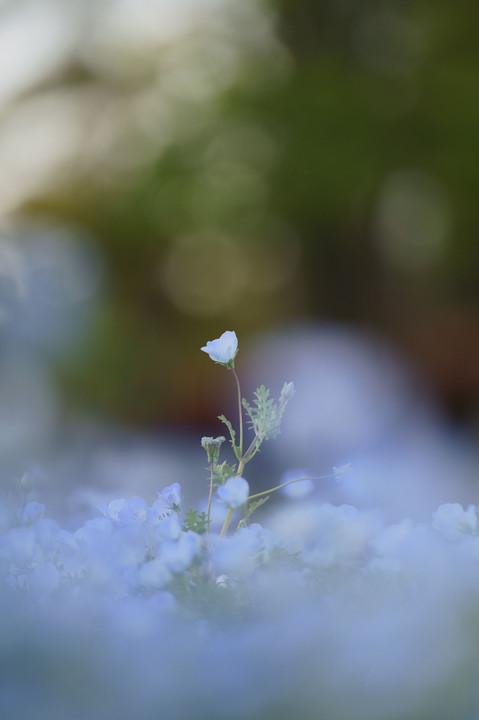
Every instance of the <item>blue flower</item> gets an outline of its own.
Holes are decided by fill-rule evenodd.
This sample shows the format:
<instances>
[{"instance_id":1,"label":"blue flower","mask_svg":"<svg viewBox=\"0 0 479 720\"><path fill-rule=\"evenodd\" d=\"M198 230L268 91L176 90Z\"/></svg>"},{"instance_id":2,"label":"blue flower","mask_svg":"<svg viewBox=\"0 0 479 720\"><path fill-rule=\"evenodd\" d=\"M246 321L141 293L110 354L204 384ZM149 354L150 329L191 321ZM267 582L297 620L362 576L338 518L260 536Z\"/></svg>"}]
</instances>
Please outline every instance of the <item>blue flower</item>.
<instances>
[{"instance_id":1,"label":"blue flower","mask_svg":"<svg viewBox=\"0 0 479 720\"><path fill-rule=\"evenodd\" d=\"M18 510L17 515L23 523L28 524L34 522L35 520L43 518L46 508L44 504L34 501L29 501L22 509Z\"/></svg>"},{"instance_id":2,"label":"blue flower","mask_svg":"<svg viewBox=\"0 0 479 720\"><path fill-rule=\"evenodd\" d=\"M120 525L127 525L133 523L143 524L147 518L147 509L146 502L141 498L136 496L131 498L127 501L126 505L118 510L118 520Z\"/></svg>"},{"instance_id":3,"label":"blue flower","mask_svg":"<svg viewBox=\"0 0 479 720\"><path fill-rule=\"evenodd\" d=\"M119 499L112 500L107 507L103 504L97 505L97 509L107 518L116 524L119 524L119 512L127 507L127 503L126 499L122 498L117 498Z\"/></svg>"},{"instance_id":4,"label":"blue flower","mask_svg":"<svg viewBox=\"0 0 479 720\"><path fill-rule=\"evenodd\" d=\"M161 508L164 510L172 510L179 513L181 501L181 489L179 483L177 481L171 485L164 488L161 493L158 493L158 498L152 506L155 510Z\"/></svg>"},{"instance_id":5,"label":"blue flower","mask_svg":"<svg viewBox=\"0 0 479 720\"><path fill-rule=\"evenodd\" d=\"M234 359L238 350L238 340L235 331L225 331L219 338L207 342L206 346L201 348L201 350L207 353L211 359L230 368L234 366Z\"/></svg>"},{"instance_id":6,"label":"blue flower","mask_svg":"<svg viewBox=\"0 0 479 720\"><path fill-rule=\"evenodd\" d=\"M219 486L217 493L222 502L223 502L231 509L237 509L246 503L249 495L249 486L247 481L243 478L239 476L228 478L224 485Z\"/></svg>"}]
</instances>

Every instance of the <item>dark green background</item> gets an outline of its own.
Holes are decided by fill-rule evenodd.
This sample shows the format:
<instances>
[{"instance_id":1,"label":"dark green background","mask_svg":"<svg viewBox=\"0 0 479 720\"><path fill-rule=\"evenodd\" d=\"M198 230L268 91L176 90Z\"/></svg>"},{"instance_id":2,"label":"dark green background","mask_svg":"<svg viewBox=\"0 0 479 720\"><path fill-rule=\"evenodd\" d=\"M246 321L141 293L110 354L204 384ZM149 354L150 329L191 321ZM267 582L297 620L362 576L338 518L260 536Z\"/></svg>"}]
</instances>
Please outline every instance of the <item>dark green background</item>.
<instances>
[{"instance_id":1,"label":"dark green background","mask_svg":"<svg viewBox=\"0 0 479 720\"><path fill-rule=\"evenodd\" d=\"M147 91L152 106L162 77L179 63L179 92L170 78L174 109L172 129L165 137L158 123L158 136L133 113L111 157L88 165L72 162L62 182L31 194L17 211L18 218L79 228L101 247L107 273L88 336L57 364L58 379L70 412L87 410L137 427L157 427L166 423L200 425L211 415L210 400L220 371L199 354L199 347L226 329L234 329L245 344L253 334L309 321L346 323L375 332L398 347L433 386L454 420L477 421L479 386L478 294L479 235L479 46L477 40L479 5L469 0L427 2L334 0L272 0L262 5L267 30L246 15L246 5L225 4L220 30L210 24L202 52L187 54L199 39L187 38L183 65L165 52L129 54L108 74L76 53L48 81L29 90L33 98L53 90L78 92L95 88L99 106L90 131L104 121L104 99L116 99L119 118ZM201 95L195 71L216 80L226 65L221 49L228 45L228 33L242 60L215 93ZM168 93L158 96L155 110L161 117ZM190 86L180 84L191 71Z\"/></svg>"}]
</instances>

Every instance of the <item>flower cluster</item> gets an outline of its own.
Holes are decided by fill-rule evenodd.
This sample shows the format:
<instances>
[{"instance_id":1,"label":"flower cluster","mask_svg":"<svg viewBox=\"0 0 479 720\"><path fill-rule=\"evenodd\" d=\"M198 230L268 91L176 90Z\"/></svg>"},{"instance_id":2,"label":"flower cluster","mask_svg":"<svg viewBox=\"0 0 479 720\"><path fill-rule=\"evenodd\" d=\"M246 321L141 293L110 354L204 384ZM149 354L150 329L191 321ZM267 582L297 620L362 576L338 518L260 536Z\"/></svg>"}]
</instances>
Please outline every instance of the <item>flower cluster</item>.
<instances>
[{"instance_id":1,"label":"flower cluster","mask_svg":"<svg viewBox=\"0 0 479 720\"><path fill-rule=\"evenodd\" d=\"M227 685L229 713L240 720L273 716L280 687L282 701L308 720L321 716L333 704L337 713L327 717L346 717L357 720L378 711L377 687L388 688L380 718L405 718L424 708L434 708L434 717L446 720L451 704L437 711L437 695L454 693L464 663L479 669L472 636L479 640L479 626L466 629L456 621L463 610L473 619L479 596L479 542L477 508L450 504L439 506L428 525L416 525L409 520L386 526L377 513L299 498L289 509L284 507L271 517L270 530L254 523L225 538L214 532L200 534L184 527L179 516L180 490L177 484L165 489L150 507L139 497L115 500L73 533L61 528L38 503L27 503L13 524L0 535L0 575L4 628L0 633L0 651L4 656L10 652L10 625L23 624L23 647L33 653L47 643L51 673L42 685L42 703L55 720L71 710L65 703L56 715L56 703L64 691L62 667L71 662L60 639L65 633L85 677L94 677L82 716L90 716L113 693L119 702L114 717L126 719L133 709L124 697L140 695L145 718L154 717L155 704L162 695L157 683L143 683L151 667L160 668L167 693L161 705L172 720L181 720L192 702L200 715L216 718L215 694L197 694L211 671ZM10 696L9 717L28 716L39 697L25 693ZM119 673L105 675L104 667L116 667L119 638L129 646ZM188 691L180 692L185 679L172 670L188 657L197 659L188 665ZM34 682L27 663L20 666L22 689ZM294 665L283 665L275 649L280 637L282 650ZM322 682L303 683L313 666ZM83 641L91 626L96 627L96 640ZM249 703L245 703L241 688L249 688ZM264 667L276 681L265 683ZM224 623L229 627L229 641L224 643ZM41 626L57 640L45 640ZM339 692L345 681L353 693ZM29 620L41 614L43 626ZM468 678L462 677L459 687L464 691Z\"/></svg>"},{"instance_id":2,"label":"flower cluster","mask_svg":"<svg viewBox=\"0 0 479 720\"><path fill-rule=\"evenodd\" d=\"M185 583L195 585L201 577L204 588L226 574L233 583L245 575L245 567L251 573L263 570L275 554L282 557L288 569L293 560L296 571L309 583L330 568L361 568L373 575L413 576L420 563L412 552L412 545L422 545L432 557L449 543L450 552L460 553L471 562L479 561L478 509L471 505L466 511L457 503L441 505L433 514L430 528L415 526L408 519L397 525L385 526L376 514L358 510L352 506L299 500L296 504L279 510L271 519L272 530L266 530L257 523L245 526L230 538L222 538L216 533L205 534L192 531L179 519L181 496L179 484L175 483L158 494L158 499L150 506L141 498L119 499L98 507L103 517L92 518L74 532L63 530L57 522L44 516L45 507L37 502L29 502L18 515L17 521L3 533L0 539L3 590L52 593L76 584L99 585L117 595L135 594L141 591L171 589L175 574L183 574ZM235 476L219 488L219 497L230 507L237 508L245 504L249 487L244 479ZM182 597L180 592L177 598L181 605Z\"/></svg>"},{"instance_id":3,"label":"flower cluster","mask_svg":"<svg viewBox=\"0 0 479 720\"><path fill-rule=\"evenodd\" d=\"M106 587L115 594L136 594L141 588L158 590L168 585L176 574L185 571L200 552L200 539L194 532L183 531L179 516L181 497L179 484L175 483L158 494L158 498L149 508L143 498L135 497L128 500L121 498L111 501L108 506L100 505L99 509L103 516L90 520L75 532L64 530L53 520L42 517L44 507L35 502L28 503L20 514L22 525L10 528L2 539L1 550L6 585L13 590L54 592L71 586Z\"/></svg>"}]
</instances>

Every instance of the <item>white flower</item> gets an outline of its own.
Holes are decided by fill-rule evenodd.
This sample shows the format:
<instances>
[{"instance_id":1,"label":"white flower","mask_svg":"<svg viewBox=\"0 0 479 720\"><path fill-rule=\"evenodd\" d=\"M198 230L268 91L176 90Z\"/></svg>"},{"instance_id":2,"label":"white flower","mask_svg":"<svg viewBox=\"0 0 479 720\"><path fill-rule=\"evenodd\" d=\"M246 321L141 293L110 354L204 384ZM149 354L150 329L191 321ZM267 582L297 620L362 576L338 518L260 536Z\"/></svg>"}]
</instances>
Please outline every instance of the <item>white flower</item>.
<instances>
[{"instance_id":1,"label":"white flower","mask_svg":"<svg viewBox=\"0 0 479 720\"><path fill-rule=\"evenodd\" d=\"M207 353L211 359L218 363L225 365L228 367L233 367L235 357L238 350L238 342L236 334L234 331L225 331L219 338L207 342L206 346L201 348L201 350Z\"/></svg>"},{"instance_id":2,"label":"white flower","mask_svg":"<svg viewBox=\"0 0 479 720\"><path fill-rule=\"evenodd\" d=\"M246 503L249 493L249 486L247 481L243 478L239 476L228 478L225 484L220 486L217 492L220 499L231 509L235 509L240 507Z\"/></svg>"}]
</instances>

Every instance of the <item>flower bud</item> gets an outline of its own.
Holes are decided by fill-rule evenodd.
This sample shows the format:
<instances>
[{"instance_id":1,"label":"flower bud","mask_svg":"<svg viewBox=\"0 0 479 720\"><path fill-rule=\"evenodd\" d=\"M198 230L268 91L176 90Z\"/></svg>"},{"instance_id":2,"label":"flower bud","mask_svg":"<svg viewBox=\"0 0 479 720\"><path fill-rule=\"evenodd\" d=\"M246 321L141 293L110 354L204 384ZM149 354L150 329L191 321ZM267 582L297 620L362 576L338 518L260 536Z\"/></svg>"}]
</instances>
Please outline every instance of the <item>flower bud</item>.
<instances>
[{"instance_id":1,"label":"flower bud","mask_svg":"<svg viewBox=\"0 0 479 720\"><path fill-rule=\"evenodd\" d=\"M217 462L219 455L220 449L222 444L226 439L223 435L216 438L204 436L201 440L201 446L206 450L209 462Z\"/></svg>"}]
</instances>

